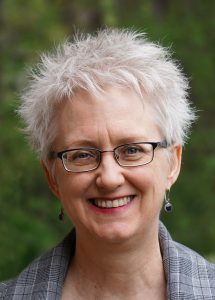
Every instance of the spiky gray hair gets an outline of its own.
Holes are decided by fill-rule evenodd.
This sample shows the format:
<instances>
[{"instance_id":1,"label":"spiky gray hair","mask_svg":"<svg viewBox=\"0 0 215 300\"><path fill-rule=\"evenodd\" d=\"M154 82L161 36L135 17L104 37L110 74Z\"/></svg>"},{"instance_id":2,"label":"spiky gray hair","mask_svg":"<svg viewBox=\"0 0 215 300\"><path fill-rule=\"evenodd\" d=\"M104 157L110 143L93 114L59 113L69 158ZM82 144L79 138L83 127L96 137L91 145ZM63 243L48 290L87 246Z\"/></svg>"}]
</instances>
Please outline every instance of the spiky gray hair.
<instances>
[{"instance_id":1,"label":"spiky gray hair","mask_svg":"<svg viewBox=\"0 0 215 300\"><path fill-rule=\"evenodd\" d=\"M22 97L22 103L18 111L26 123L25 131L30 138L34 149L38 152L41 158L45 159L57 134L57 125L55 119L57 104L67 98L71 99L78 90L83 89L93 95L98 96L107 86L120 87L129 87L138 93L143 101L143 95L147 95L147 100L155 111L155 122L169 143L175 143L184 144L188 135L190 126L195 117L195 113L190 104L187 93L188 83L179 65L171 59L168 49L147 40L144 33L140 33L130 30L106 29L98 31L94 36L90 34L75 36L74 42L67 41L60 45L53 53L43 54L36 70L31 73L29 83Z\"/></svg>"}]
</instances>

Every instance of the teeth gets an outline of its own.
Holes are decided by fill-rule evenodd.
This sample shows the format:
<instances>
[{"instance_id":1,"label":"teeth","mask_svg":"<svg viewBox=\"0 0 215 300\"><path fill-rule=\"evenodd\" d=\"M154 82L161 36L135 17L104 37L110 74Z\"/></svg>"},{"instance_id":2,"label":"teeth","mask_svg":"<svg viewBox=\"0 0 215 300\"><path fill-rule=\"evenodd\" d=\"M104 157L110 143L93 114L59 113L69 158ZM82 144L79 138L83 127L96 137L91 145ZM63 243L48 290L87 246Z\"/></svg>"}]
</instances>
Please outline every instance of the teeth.
<instances>
[{"instance_id":1,"label":"teeth","mask_svg":"<svg viewBox=\"0 0 215 300\"><path fill-rule=\"evenodd\" d=\"M124 197L119 199L112 200L114 201L108 200L102 200L96 199L94 200L94 204L99 207L106 208L113 208L113 207L115 208L126 205L127 204L131 201L133 197L129 196L128 197Z\"/></svg>"},{"instance_id":2,"label":"teeth","mask_svg":"<svg viewBox=\"0 0 215 300\"><path fill-rule=\"evenodd\" d=\"M112 202L111 201L107 201L107 207L110 208L112 207Z\"/></svg>"}]
</instances>

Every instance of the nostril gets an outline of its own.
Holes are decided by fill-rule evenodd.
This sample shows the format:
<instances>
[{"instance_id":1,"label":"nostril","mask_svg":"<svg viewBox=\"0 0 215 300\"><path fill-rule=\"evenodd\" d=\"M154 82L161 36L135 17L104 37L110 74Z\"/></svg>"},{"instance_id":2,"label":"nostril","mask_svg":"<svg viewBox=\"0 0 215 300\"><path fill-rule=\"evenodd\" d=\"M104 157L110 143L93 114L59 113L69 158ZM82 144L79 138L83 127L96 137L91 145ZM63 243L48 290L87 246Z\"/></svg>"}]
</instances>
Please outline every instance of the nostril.
<instances>
[{"instance_id":1,"label":"nostril","mask_svg":"<svg viewBox=\"0 0 215 300\"><path fill-rule=\"evenodd\" d=\"M114 172L113 168L112 170L106 171L101 170L96 179L96 184L98 188L104 189L110 191L111 189L111 191L115 190L119 187L124 183L124 179L123 175L118 172Z\"/></svg>"}]
</instances>

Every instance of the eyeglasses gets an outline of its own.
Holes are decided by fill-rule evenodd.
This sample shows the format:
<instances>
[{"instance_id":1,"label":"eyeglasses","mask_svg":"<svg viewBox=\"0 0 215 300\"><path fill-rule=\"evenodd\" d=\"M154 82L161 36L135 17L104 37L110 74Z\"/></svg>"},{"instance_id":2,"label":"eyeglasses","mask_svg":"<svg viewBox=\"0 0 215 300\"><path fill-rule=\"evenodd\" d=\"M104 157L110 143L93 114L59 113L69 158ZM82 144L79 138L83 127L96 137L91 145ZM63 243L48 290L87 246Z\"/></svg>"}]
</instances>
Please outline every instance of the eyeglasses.
<instances>
[{"instance_id":1,"label":"eyeglasses","mask_svg":"<svg viewBox=\"0 0 215 300\"><path fill-rule=\"evenodd\" d=\"M115 159L118 164L123 167L133 167L140 166L148 164L153 161L154 155L154 150L157 148L168 148L167 140L164 140L160 142L137 142L133 143L125 144L118 146L112 150L102 150L94 148L89 147L85 147L75 148L59 152L58 153L54 152L50 153L51 158L60 158L66 171L75 173L92 171L98 168L101 162L102 157L102 153L112 152Z\"/></svg>"}]
</instances>

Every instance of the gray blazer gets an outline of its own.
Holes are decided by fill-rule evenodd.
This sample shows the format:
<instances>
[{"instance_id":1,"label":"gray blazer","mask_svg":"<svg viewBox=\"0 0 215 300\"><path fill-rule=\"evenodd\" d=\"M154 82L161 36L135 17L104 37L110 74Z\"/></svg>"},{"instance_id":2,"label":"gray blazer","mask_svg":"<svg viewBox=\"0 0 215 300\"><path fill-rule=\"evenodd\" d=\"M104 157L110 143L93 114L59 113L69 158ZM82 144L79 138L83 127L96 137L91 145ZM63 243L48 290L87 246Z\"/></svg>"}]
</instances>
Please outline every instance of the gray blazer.
<instances>
[{"instance_id":1,"label":"gray blazer","mask_svg":"<svg viewBox=\"0 0 215 300\"><path fill-rule=\"evenodd\" d=\"M215 265L208 262L202 257L188 248L180 244L173 241L164 225L160 223L159 237L161 249L163 257L163 263L167 281L167 294L168 300L215 300ZM0 299L11 300L41 300L45 299L49 300L60 299L64 280L70 259L74 255L75 247L75 230L73 230L60 244L37 259L20 274L17 278L0 283Z\"/></svg>"}]
</instances>

